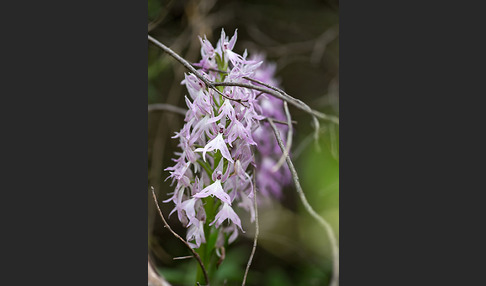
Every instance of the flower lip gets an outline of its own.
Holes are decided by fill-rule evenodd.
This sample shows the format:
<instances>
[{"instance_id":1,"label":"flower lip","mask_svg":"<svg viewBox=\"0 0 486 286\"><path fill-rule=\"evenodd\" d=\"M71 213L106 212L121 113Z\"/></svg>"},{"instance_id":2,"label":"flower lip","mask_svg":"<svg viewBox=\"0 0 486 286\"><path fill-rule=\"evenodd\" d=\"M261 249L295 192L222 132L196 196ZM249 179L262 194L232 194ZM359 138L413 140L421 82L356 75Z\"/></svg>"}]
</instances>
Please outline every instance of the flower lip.
<instances>
[{"instance_id":1,"label":"flower lip","mask_svg":"<svg viewBox=\"0 0 486 286\"><path fill-rule=\"evenodd\" d=\"M220 151L223 157L229 161L229 162L234 163L234 162L223 138L223 134L222 133L218 133L218 135L209 142L208 142L204 148L199 148L195 149L195 152L203 152L203 159L206 163L206 152L215 150L216 149Z\"/></svg>"},{"instance_id":2,"label":"flower lip","mask_svg":"<svg viewBox=\"0 0 486 286\"><path fill-rule=\"evenodd\" d=\"M231 205L231 199L229 195L225 192L221 184L221 180L216 180L214 183L205 188L200 192L195 194L192 198L204 198L210 196L215 196L223 202L227 204Z\"/></svg>"},{"instance_id":3,"label":"flower lip","mask_svg":"<svg viewBox=\"0 0 486 286\"><path fill-rule=\"evenodd\" d=\"M216 227L219 227L227 218L231 221L236 225L243 231L242 227L241 226L241 220L229 204L225 203L223 203L223 205L220 210L217 214L214 221L210 224L210 226L216 223Z\"/></svg>"}]
</instances>

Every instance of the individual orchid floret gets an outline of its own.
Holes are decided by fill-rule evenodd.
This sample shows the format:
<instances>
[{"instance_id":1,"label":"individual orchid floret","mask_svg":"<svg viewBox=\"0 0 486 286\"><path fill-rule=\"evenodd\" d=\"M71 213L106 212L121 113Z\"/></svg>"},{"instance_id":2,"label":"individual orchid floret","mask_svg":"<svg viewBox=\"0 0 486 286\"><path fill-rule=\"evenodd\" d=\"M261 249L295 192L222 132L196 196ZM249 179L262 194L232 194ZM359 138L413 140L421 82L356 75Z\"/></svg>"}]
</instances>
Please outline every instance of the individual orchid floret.
<instances>
[{"instance_id":1,"label":"individual orchid floret","mask_svg":"<svg viewBox=\"0 0 486 286\"><path fill-rule=\"evenodd\" d=\"M185 74L185 78L181 83L182 85L186 85L190 95L193 99L195 99L199 91L203 90L205 88L205 84L193 74Z\"/></svg>"},{"instance_id":2,"label":"individual orchid floret","mask_svg":"<svg viewBox=\"0 0 486 286\"><path fill-rule=\"evenodd\" d=\"M254 194L254 187L252 181L252 179L249 174L245 172L243 168L240 160L237 160L234 166L234 172L235 174L240 180L245 181L247 180L250 184L251 185L250 192L248 195L248 198L253 198ZM246 196L241 196L244 197Z\"/></svg>"},{"instance_id":3,"label":"individual orchid floret","mask_svg":"<svg viewBox=\"0 0 486 286\"><path fill-rule=\"evenodd\" d=\"M228 143L230 143L234 141L238 137L242 139L247 141L249 145L256 145L256 144L253 139L251 134L251 130L248 130L240 121L236 120L231 122L230 126L228 128L229 131L227 137Z\"/></svg>"},{"instance_id":4,"label":"individual orchid floret","mask_svg":"<svg viewBox=\"0 0 486 286\"><path fill-rule=\"evenodd\" d=\"M191 163L192 162L188 162L186 163L182 161L182 163L175 166L176 167L171 167L164 169L167 170L174 170L169 173L171 174L168 178L172 177L175 179L180 180L185 174L189 167ZM185 158L181 156L181 160Z\"/></svg>"},{"instance_id":5,"label":"individual orchid floret","mask_svg":"<svg viewBox=\"0 0 486 286\"><path fill-rule=\"evenodd\" d=\"M186 226L189 226L193 224L194 222L198 222L196 215L195 204L197 199L196 198L192 198L182 202L181 207L184 211L189 221L189 224Z\"/></svg>"},{"instance_id":6,"label":"individual orchid floret","mask_svg":"<svg viewBox=\"0 0 486 286\"><path fill-rule=\"evenodd\" d=\"M207 152L215 150L219 150L224 158L226 158L229 162L234 163L234 161L231 157L231 155L221 133L219 133L216 137L209 142L208 142L204 148L198 148L194 151L197 152L203 152L203 158L205 162L206 160L206 156L205 156Z\"/></svg>"},{"instance_id":7,"label":"individual orchid floret","mask_svg":"<svg viewBox=\"0 0 486 286\"><path fill-rule=\"evenodd\" d=\"M170 212L169 216L173 214L173 213L177 211L179 221L181 221L184 225L187 224L187 217L183 215L182 202L184 194L184 189L179 186L178 186L172 195L172 197L162 202L166 203L170 201L173 201L175 205L174 209Z\"/></svg>"},{"instance_id":8,"label":"individual orchid floret","mask_svg":"<svg viewBox=\"0 0 486 286\"><path fill-rule=\"evenodd\" d=\"M232 168L232 164L229 164L227 169L226 167L226 171L223 175L223 167L224 165L223 160L220 160L219 164L218 165L212 174L211 178L212 178L213 181L219 180L223 182L224 182L228 179L229 175L230 172Z\"/></svg>"},{"instance_id":9,"label":"individual orchid floret","mask_svg":"<svg viewBox=\"0 0 486 286\"><path fill-rule=\"evenodd\" d=\"M200 90L195 94L193 103L200 113L195 115L204 115L211 114L212 108L212 104L210 98L205 91L201 90Z\"/></svg>"},{"instance_id":10,"label":"individual orchid floret","mask_svg":"<svg viewBox=\"0 0 486 286\"><path fill-rule=\"evenodd\" d=\"M230 197L224 190L221 184L221 180L216 180L214 183L205 188L200 192L194 195L193 197L196 198L204 198L210 196L214 196L221 200L223 202L227 204L231 205L231 201Z\"/></svg>"},{"instance_id":11,"label":"individual orchid floret","mask_svg":"<svg viewBox=\"0 0 486 286\"><path fill-rule=\"evenodd\" d=\"M228 99L225 99L225 100L219 110L219 115L214 117L209 120L208 119L208 123L212 123L217 121L222 120L221 123L225 124L226 120L226 117L233 121L235 120L235 111L233 107Z\"/></svg>"},{"instance_id":12,"label":"individual orchid floret","mask_svg":"<svg viewBox=\"0 0 486 286\"><path fill-rule=\"evenodd\" d=\"M236 29L234 34L230 41L223 30L225 29L222 29L221 36L217 44L216 51L219 55L223 56L228 54L228 50L231 53L233 49L237 39L237 29ZM226 60L228 59L226 56Z\"/></svg>"},{"instance_id":13,"label":"individual orchid floret","mask_svg":"<svg viewBox=\"0 0 486 286\"><path fill-rule=\"evenodd\" d=\"M205 243L206 241L204 233L204 222L202 221L198 221L189 227L187 232L186 239L189 243L191 247L196 248L200 247L201 243ZM193 241L191 240L195 240L195 244L189 242L189 241Z\"/></svg>"},{"instance_id":14,"label":"individual orchid floret","mask_svg":"<svg viewBox=\"0 0 486 286\"><path fill-rule=\"evenodd\" d=\"M253 222L255 221L255 210L253 202L249 196L241 196L241 202L237 205L240 207L241 207L250 212L250 221Z\"/></svg>"},{"instance_id":15,"label":"individual orchid floret","mask_svg":"<svg viewBox=\"0 0 486 286\"><path fill-rule=\"evenodd\" d=\"M237 214L234 211L230 205L226 203L223 203L223 205L218 213L215 218L215 219L210 225L216 224L216 227L218 227L227 219L228 219L236 225L242 230L241 223L241 221Z\"/></svg>"},{"instance_id":16,"label":"individual orchid floret","mask_svg":"<svg viewBox=\"0 0 486 286\"><path fill-rule=\"evenodd\" d=\"M208 40L207 40L206 35L203 40L200 36L199 38L201 45L201 54L202 58L200 62L194 65L200 67L206 70L211 69L215 69L218 67L217 66L213 59L214 59L215 55L215 50L211 44Z\"/></svg>"}]
</instances>

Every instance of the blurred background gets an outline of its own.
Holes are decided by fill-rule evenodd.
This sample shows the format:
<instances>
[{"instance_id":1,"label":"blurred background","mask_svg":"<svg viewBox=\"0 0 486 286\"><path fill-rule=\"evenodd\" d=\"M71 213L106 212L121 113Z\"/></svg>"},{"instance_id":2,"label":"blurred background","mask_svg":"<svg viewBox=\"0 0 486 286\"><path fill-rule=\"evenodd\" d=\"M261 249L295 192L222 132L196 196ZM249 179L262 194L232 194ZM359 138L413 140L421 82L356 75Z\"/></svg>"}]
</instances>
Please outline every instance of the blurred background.
<instances>
[{"instance_id":1,"label":"blurred background","mask_svg":"<svg viewBox=\"0 0 486 286\"><path fill-rule=\"evenodd\" d=\"M256 52L265 54L268 60L277 64L276 76L284 90L291 95L306 102L312 108L330 115L339 116L339 9L337 0L313 1L309 0L293 1L286 0L222 1L211 0L199 1L180 1L148 0L148 33L166 45L190 62L197 62L200 58L200 43L197 37L206 35L214 46L223 28L230 37L238 28L238 38L234 51L241 54L246 48L250 55ZM329 242L325 231L304 209L294 187L290 185L285 189L282 201L271 201L259 209L260 234L256 253L248 276L247 285L328 285L332 264ZM308 200L315 210L330 223L339 239L339 126L322 120L319 141L313 141L313 129L309 115L289 105L293 120L297 121L293 138L292 157ZM189 251L163 227L149 189L148 196L148 243L149 255L159 271L173 285L193 285L196 273L197 265L194 259L176 260L172 258L189 255ZM148 118L148 185L154 187L160 201L168 198L167 194L173 191L169 181L163 182L169 174L162 170L172 165L171 159L178 150L178 141L170 137L183 126L183 116L163 111L150 111ZM148 43L148 104L166 103L185 108L184 95L188 93L181 84L186 69L155 46ZM220 266L212 285L240 285L253 244L254 226L249 223L249 214L241 213L241 218L245 232L226 250L226 258ZM167 221L176 232L185 238L185 230L174 215ZM160 205L166 218L173 207L172 203Z\"/></svg>"}]
</instances>

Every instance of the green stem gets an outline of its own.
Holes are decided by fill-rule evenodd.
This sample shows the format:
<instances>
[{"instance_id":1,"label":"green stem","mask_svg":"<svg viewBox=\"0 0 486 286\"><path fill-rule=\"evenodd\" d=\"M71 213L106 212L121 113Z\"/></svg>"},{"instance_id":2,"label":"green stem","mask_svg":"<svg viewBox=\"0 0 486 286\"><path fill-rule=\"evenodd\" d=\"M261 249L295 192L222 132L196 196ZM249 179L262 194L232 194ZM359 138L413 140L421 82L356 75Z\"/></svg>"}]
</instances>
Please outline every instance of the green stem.
<instances>
[{"instance_id":1,"label":"green stem","mask_svg":"<svg viewBox=\"0 0 486 286\"><path fill-rule=\"evenodd\" d=\"M213 197L208 197L201 200L203 201L206 216L206 222L204 226L204 232L206 240L196 251L199 255L205 267L210 280L213 275L212 275L216 269L216 266L215 245L217 241L220 230L213 227L209 227L210 222L214 221L217 211L220 206L221 202ZM196 160L203 168L210 178L210 184L215 183L212 179L212 174L222 159L222 155L219 150L213 155L214 161L213 169L210 164L201 160ZM219 69L225 71L228 69L228 65L224 63L224 54L221 58L217 53L216 58ZM196 286L198 281L202 285L204 281L204 275L201 268L198 266L196 277ZM219 82L223 82L227 74L221 74ZM223 92L224 88L223 86L218 86L218 91ZM217 113L220 106L217 105L213 108L216 108L215 113ZM228 166L226 161L223 170ZM220 104L223 99L220 94Z\"/></svg>"},{"instance_id":2,"label":"green stem","mask_svg":"<svg viewBox=\"0 0 486 286\"><path fill-rule=\"evenodd\" d=\"M219 230L215 228L209 227L209 222L213 221L215 217L217 209L219 208L220 202L212 197L208 197L203 199L206 216L206 223L204 226L204 231L206 239L206 243L201 244L200 248L196 250L200 256L201 260L206 268L210 279L215 269L214 264L214 252L215 246L218 236ZM196 281L201 283L204 279L203 273L200 267L198 267Z\"/></svg>"},{"instance_id":3,"label":"green stem","mask_svg":"<svg viewBox=\"0 0 486 286\"><path fill-rule=\"evenodd\" d=\"M209 177L213 176L212 175L212 171L213 172L210 167L209 164L199 159L197 161L204 169Z\"/></svg>"},{"instance_id":4,"label":"green stem","mask_svg":"<svg viewBox=\"0 0 486 286\"><path fill-rule=\"evenodd\" d=\"M205 252L206 246L205 244L201 244L201 245L196 251L199 255L203 264L206 268L206 272L207 270L207 269L205 261ZM205 281L203 272L202 271L201 267L197 267L196 280L195 286L196 284L197 286L197 282L201 283L201 285Z\"/></svg>"}]
</instances>

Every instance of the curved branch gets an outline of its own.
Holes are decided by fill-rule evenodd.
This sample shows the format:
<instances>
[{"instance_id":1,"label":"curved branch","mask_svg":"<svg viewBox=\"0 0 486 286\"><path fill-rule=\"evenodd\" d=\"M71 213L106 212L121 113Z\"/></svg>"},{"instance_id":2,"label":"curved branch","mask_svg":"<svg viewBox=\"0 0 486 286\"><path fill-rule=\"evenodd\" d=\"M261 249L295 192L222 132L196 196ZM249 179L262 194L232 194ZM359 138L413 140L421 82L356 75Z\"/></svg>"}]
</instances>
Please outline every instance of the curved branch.
<instances>
[{"instance_id":1,"label":"curved branch","mask_svg":"<svg viewBox=\"0 0 486 286\"><path fill-rule=\"evenodd\" d=\"M284 92L277 92L276 90L264 87L254 85L245 83L229 82L217 82L213 84L216 86L237 86L246 88L260 91L271 95L280 99L288 102L293 105L299 109L308 113L314 116L322 119L331 121L339 125L339 119L333 116L327 115L323 113L312 109L307 105L300 100L292 97Z\"/></svg>"},{"instance_id":2,"label":"curved branch","mask_svg":"<svg viewBox=\"0 0 486 286\"><path fill-rule=\"evenodd\" d=\"M332 286L337 286L339 279L339 251L336 240L334 232L330 224L326 220L316 213L314 209L310 205L307 200L304 194L301 186L299 180L298 175L292 162L289 156L287 156L286 159L289 168L292 174L292 177L298 194L304 206L308 213L320 223L325 229L329 239L331 245L333 260L333 273L332 278L330 284ZM279 146L284 153L285 148L280 133L274 124L272 119L267 119L271 126L274 132Z\"/></svg>"},{"instance_id":3,"label":"curved branch","mask_svg":"<svg viewBox=\"0 0 486 286\"><path fill-rule=\"evenodd\" d=\"M284 109L286 114L287 120L288 131L287 136L287 145L285 149L277 163L272 169L273 172L277 172L283 164L290 151L292 144L293 132L293 128L291 124L291 116L289 111L287 102L284 101Z\"/></svg>"},{"instance_id":4,"label":"curved branch","mask_svg":"<svg viewBox=\"0 0 486 286\"><path fill-rule=\"evenodd\" d=\"M188 243L188 242L181 237L174 231L171 228L165 219L162 213L157 200L154 189L153 187L151 188L154 200L161 218L166 228L177 238L183 242L192 253L194 257L198 262L203 272L205 280L207 286L209 286L209 279L205 268L198 253L194 251L194 250Z\"/></svg>"},{"instance_id":5,"label":"curved branch","mask_svg":"<svg viewBox=\"0 0 486 286\"><path fill-rule=\"evenodd\" d=\"M244 77L246 79L262 85L263 87L245 83L225 82L212 82L200 74L194 67L172 50L149 35L148 36L148 40L152 42L179 62L209 87L225 98L239 103L246 106L243 102L247 102L244 100L231 98L225 95L215 87L220 86L238 86L260 91L281 99L288 102L298 108L312 115L317 130L319 125L317 121L316 117L333 122L339 125L339 119L333 116L327 115L321 112L312 109L302 101L291 96L282 90L252 78Z\"/></svg>"},{"instance_id":6,"label":"curved branch","mask_svg":"<svg viewBox=\"0 0 486 286\"><path fill-rule=\"evenodd\" d=\"M246 102L246 100L236 99L231 98L227 96L220 91L215 87L214 82L211 81L207 79L198 72L197 71L194 67L176 53L169 48L158 41L154 38L149 35L148 36L148 40L155 44L156 45L175 59L190 71L197 77L202 81L204 82L206 86L212 89L225 98L239 103L246 107L248 107L242 102Z\"/></svg>"},{"instance_id":7,"label":"curved branch","mask_svg":"<svg viewBox=\"0 0 486 286\"><path fill-rule=\"evenodd\" d=\"M253 200L255 212L255 235L253 245L253 247L248 261L243 280L242 285L243 286L245 286L246 281L249 270L250 267L255 253L256 252L257 242L259 234L258 210L257 206L256 195L256 176L255 167L253 170L253 187L255 188L253 196Z\"/></svg>"}]
</instances>

